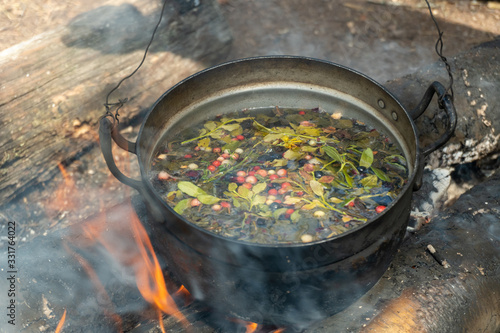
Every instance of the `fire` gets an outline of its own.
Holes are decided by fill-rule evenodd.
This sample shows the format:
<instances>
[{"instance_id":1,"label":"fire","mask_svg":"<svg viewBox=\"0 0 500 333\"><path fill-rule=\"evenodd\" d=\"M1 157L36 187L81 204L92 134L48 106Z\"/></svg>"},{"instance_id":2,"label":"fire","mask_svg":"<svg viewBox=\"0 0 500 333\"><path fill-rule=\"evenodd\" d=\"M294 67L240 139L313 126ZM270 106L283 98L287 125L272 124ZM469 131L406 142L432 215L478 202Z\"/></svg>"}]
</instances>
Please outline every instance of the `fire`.
<instances>
[{"instance_id":1,"label":"fire","mask_svg":"<svg viewBox=\"0 0 500 333\"><path fill-rule=\"evenodd\" d=\"M131 217L132 230L142 259L142 261L139 261L135 271L138 288L145 300L153 304L164 313L171 315L178 319L186 328L189 324L187 320L178 309L174 300L168 292L166 286L164 276L149 238L146 231L135 213Z\"/></svg>"},{"instance_id":2,"label":"fire","mask_svg":"<svg viewBox=\"0 0 500 333\"><path fill-rule=\"evenodd\" d=\"M122 320L114 311L114 306L92 265L77 253L77 248L81 249L92 246L101 245L118 262L125 268L130 269L135 276L137 286L142 296L158 310L158 316L160 320L160 327L163 332L162 314L166 314L174 317L178 320L188 329L189 323L177 307L173 297L168 292L164 275L146 231L135 212L130 201L111 208L103 209L101 204L101 212L94 218L72 226L72 232L65 245L66 249L85 270L98 295L105 303L105 314L114 320L119 331L122 329ZM64 181L55 192L53 197L47 202L48 212L60 212L64 210L70 210L77 211L83 202L83 194L77 190L75 183L62 164L58 164L59 169L62 174ZM175 294L188 303L190 295L186 288L182 286ZM124 164L122 169L129 169Z\"/></svg>"},{"instance_id":3,"label":"fire","mask_svg":"<svg viewBox=\"0 0 500 333\"><path fill-rule=\"evenodd\" d=\"M233 322L241 325L246 327L246 333L252 333L256 332L259 327L260 326L256 323L239 319L235 318L230 318L229 320Z\"/></svg>"},{"instance_id":4,"label":"fire","mask_svg":"<svg viewBox=\"0 0 500 333\"><path fill-rule=\"evenodd\" d=\"M182 285L172 296L167 290L165 277L146 231L132 207L131 201L109 209L99 215L94 219L78 225L73 230L75 237L73 244L80 247L94 246L97 242L104 247L121 265L132 270L135 276L138 289L145 300L154 305L157 310L160 321L160 327L164 333L162 321L162 313L175 317L188 329L189 323L177 307L173 296L178 296L188 302L190 295L186 288ZM103 299L108 299L103 295L105 291L103 286L98 282L98 277L91 269L90 265L81 257L73 253L75 257L85 269L93 282L96 289Z\"/></svg>"},{"instance_id":5,"label":"fire","mask_svg":"<svg viewBox=\"0 0 500 333\"><path fill-rule=\"evenodd\" d=\"M66 310L64 310L64 312L56 328L55 333L60 333L65 321L66 317Z\"/></svg>"}]
</instances>

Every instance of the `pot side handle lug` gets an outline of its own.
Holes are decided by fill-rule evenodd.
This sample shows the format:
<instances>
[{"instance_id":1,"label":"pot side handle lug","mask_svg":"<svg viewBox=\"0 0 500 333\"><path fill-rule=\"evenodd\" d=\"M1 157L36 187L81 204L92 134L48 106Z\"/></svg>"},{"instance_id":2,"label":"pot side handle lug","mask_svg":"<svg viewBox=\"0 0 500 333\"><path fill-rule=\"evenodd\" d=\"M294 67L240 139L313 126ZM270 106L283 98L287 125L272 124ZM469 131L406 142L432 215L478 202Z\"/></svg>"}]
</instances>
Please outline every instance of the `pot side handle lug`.
<instances>
[{"instance_id":1,"label":"pot side handle lug","mask_svg":"<svg viewBox=\"0 0 500 333\"><path fill-rule=\"evenodd\" d=\"M429 86L421 101L415 109L409 112L413 120L415 120L422 115L427 108L431 101L435 92L438 96L438 105L440 110L444 110L446 112L448 120L446 131L441 136L441 137L431 144L421 150L421 152L424 156L428 156L431 153L444 145L453 135L457 124L457 116L452 97L446 93L446 90L442 84L436 81Z\"/></svg>"},{"instance_id":2,"label":"pot side handle lug","mask_svg":"<svg viewBox=\"0 0 500 333\"><path fill-rule=\"evenodd\" d=\"M141 181L130 178L124 175L115 164L112 152L112 138L114 139L118 146L130 152L135 154L135 143L130 142L121 136L116 128L115 124L110 121L107 117L103 117L100 121L99 132L99 139L101 151L108 167L110 171L120 182L133 188L142 194L143 192L143 185Z\"/></svg>"}]
</instances>

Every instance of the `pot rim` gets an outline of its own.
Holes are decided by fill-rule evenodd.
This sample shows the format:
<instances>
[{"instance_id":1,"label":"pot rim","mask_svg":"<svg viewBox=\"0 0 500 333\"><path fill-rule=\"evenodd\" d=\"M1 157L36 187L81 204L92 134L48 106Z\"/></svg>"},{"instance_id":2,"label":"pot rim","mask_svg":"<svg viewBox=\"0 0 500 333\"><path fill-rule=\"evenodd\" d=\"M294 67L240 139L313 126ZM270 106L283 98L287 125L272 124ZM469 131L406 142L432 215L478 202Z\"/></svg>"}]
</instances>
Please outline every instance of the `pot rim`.
<instances>
[{"instance_id":1,"label":"pot rim","mask_svg":"<svg viewBox=\"0 0 500 333\"><path fill-rule=\"evenodd\" d=\"M182 80L170 88L156 100L147 113L142 122L137 138L137 153L142 182L145 183L149 192L154 194L155 198L169 211L182 221L209 237L215 237L221 241L233 243L239 246L247 246L265 248L305 248L339 240L370 226L373 223L381 219L399 203L401 198L409 191L411 191L415 181L416 175L420 166L421 154L417 129L415 124L408 111L396 97L387 89L375 80L364 74L346 66L329 61L310 57L289 55L272 55L270 56L260 56L237 59L225 62L209 67L191 75ZM227 238L209 231L190 222L181 215L177 214L165 201L158 197L158 193L154 188L148 178L142 160L141 140L145 129L145 125L149 117L167 95L187 82L193 80L202 75L206 75L215 70L243 62L256 61L264 61L267 60L299 60L320 63L336 67L356 75L368 81L389 96L401 109L407 117L412 129L415 142L415 161L412 167L412 171L397 197L389 204L383 212L368 220L364 223L340 234L328 238L306 243L283 243L269 244L255 243Z\"/></svg>"}]
</instances>

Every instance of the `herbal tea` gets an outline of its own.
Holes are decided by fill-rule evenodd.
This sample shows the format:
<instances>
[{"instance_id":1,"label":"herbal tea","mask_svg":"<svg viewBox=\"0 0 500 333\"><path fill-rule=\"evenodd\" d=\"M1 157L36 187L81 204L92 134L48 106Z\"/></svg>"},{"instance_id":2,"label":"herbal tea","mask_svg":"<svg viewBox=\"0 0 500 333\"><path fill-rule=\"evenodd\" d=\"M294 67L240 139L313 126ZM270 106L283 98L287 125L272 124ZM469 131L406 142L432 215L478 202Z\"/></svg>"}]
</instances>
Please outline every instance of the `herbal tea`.
<instances>
[{"instance_id":1,"label":"herbal tea","mask_svg":"<svg viewBox=\"0 0 500 333\"><path fill-rule=\"evenodd\" d=\"M310 242L335 236L364 223L383 211L397 196L407 180L407 165L401 151L388 137L358 120L343 118L340 113L329 113L322 110L283 109L271 108L246 110L225 114L167 138L161 143L152 163L151 180L154 187L175 211L193 224L219 235L238 240L264 244Z\"/></svg>"}]
</instances>

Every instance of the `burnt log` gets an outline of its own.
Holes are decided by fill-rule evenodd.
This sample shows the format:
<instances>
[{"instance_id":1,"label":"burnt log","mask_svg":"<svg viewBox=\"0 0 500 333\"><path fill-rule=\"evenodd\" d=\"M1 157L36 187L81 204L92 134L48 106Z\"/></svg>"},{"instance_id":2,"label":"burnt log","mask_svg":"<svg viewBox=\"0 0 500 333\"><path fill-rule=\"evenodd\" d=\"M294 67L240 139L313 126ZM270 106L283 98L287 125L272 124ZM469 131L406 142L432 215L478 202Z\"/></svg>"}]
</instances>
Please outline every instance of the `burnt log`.
<instances>
[{"instance_id":1,"label":"burnt log","mask_svg":"<svg viewBox=\"0 0 500 333\"><path fill-rule=\"evenodd\" d=\"M428 163L433 168L474 162L485 158L500 151L500 101L498 91L500 84L500 37L495 40L482 44L477 47L452 57L448 58L454 79L453 89L455 106L457 111L458 121L455 134L443 148L431 154ZM440 60L409 75L388 82L384 85L410 110L416 107L428 86L434 81L439 81L447 86L450 82L444 65ZM434 141L443 130L446 119L443 118L443 112L438 113L437 103L435 100L417 122L421 144L425 146Z\"/></svg>"},{"instance_id":2,"label":"burnt log","mask_svg":"<svg viewBox=\"0 0 500 333\"><path fill-rule=\"evenodd\" d=\"M57 170L57 163L69 160L96 144L97 134L95 130L98 119L104 112L105 95L124 77L132 72L139 64L161 11L161 3L142 0L133 0L126 3L120 0L111 0L105 5L77 16L66 26L62 26L0 52L0 80L2 81L0 99L1 152L0 161L0 202L7 202L28 187L51 179ZM128 97L129 103L121 110L123 123L144 111L169 88L182 79L210 65L222 61L229 50L231 39L229 28L215 0L198 2L177 0L169 2L146 61L141 69L112 95L109 101L113 103Z\"/></svg>"}]
</instances>

